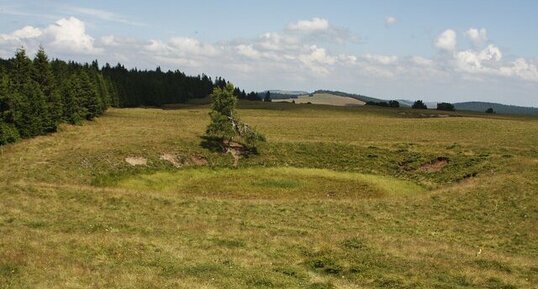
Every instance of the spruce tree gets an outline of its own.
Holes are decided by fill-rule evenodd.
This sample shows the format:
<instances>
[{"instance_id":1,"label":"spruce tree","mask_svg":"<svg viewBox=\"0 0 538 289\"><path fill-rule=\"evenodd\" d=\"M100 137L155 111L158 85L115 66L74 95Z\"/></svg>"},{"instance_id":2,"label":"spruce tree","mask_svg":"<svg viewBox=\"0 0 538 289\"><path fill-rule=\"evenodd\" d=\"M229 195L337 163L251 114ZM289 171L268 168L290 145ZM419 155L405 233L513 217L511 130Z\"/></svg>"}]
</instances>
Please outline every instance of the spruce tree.
<instances>
[{"instance_id":1,"label":"spruce tree","mask_svg":"<svg viewBox=\"0 0 538 289\"><path fill-rule=\"evenodd\" d=\"M242 144L251 151L256 151L257 143L265 140L264 136L260 134L246 124L240 121L235 111L237 100L236 96L234 96L234 87L231 83L227 83L224 87L216 86L211 94L212 104L210 115L211 121L206 130L206 138L215 140L225 149L229 147L232 142L238 142Z\"/></svg>"},{"instance_id":2,"label":"spruce tree","mask_svg":"<svg viewBox=\"0 0 538 289\"><path fill-rule=\"evenodd\" d=\"M102 113L102 102L98 95L98 94L93 83L91 82L87 72L82 70L79 75L79 90L80 88L79 100L80 108L82 108L81 114L86 120L91 120L98 116Z\"/></svg>"},{"instance_id":3,"label":"spruce tree","mask_svg":"<svg viewBox=\"0 0 538 289\"><path fill-rule=\"evenodd\" d=\"M21 96L21 100L18 107L16 109L21 113L17 115L14 123L22 137L25 138L31 137L42 134L46 132L47 125L50 121L50 120L46 105L45 98L37 83L33 81L26 82L19 92Z\"/></svg>"},{"instance_id":4,"label":"spruce tree","mask_svg":"<svg viewBox=\"0 0 538 289\"><path fill-rule=\"evenodd\" d=\"M66 122L72 124L79 124L82 119L81 116L81 110L78 99L78 96L80 92L80 82L78 74L72 74L69 78L62 86L61 93L62 102L64 108L62 112L62 119Z\"/></svg>"},{"instance_id":5,"label":"spruce tree","mask_svg":"<svg viewBox=\"0 0 538 289\"><path fill-rule=\"evenodd\" d=\"M13 90L20 91L25 84L31 81L32 69L32 64L31 60L27 57L26 52L24 48L21 48L17 50L15 57L12 61L11 80L11 85L10 89Z\"/></svg>"},{"instance_id":6,"label":"spruce tree","mask_svg":"<svg viewBox=\"0 0 538 289\"><path fill-rule=\"evenodd\" d=\"M62 108L61 97L56 87L53 73L52 72L48 57L43 48L40 47L33 61L33 80L36 81L44 95L46 103L46 108L49 114L49 119L45 124L45 131L50 132L56 131L58 125L61 120L62 112Z\"/></svg>"},{"instance_id":7,"label":"spruce tree","mask_svg":"<svg viewBox=\"0 0 538 289\"><path fill-rule=\"evenodd\" d=\"M13 110L12 103L12 99L9 94L8 87L8 76L0 71L0 145L3 145L14 142L20 138L20 136L17 129L13 123L12 119Z\"/></svg>"},{"instance_id":8,"label":"spruce tree","mask_svg":"<svg viewBox=\"0 0 538 289\"><path fill-rule=\"evenodd\" d=\"M50 118L44 96L38 84L32 79L33 69L32 61L26 55L26 51L22 48L17 50L16 56L12 61L12 70L10 92L13 99L12 103L13 110L13 123L23 138L30 137L45 133L50 122Z\"/></svg>"}]
</instances>

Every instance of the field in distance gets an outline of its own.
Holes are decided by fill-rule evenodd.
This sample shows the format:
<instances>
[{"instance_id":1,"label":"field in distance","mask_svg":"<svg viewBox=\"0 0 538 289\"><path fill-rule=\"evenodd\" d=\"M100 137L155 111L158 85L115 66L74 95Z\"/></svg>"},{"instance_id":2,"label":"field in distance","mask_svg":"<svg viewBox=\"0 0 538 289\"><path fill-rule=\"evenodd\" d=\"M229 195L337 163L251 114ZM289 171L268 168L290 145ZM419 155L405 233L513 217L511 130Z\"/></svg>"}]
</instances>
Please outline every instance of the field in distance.
<instances>
[{"instance_id":1,"label":"field in distance","mask_svg":"<svg viewBox=\"0 0 538 289\"><path fill-rule=\"evenodd\" d=\"M145 109L110 109L103 117L80 126L62 126L58 133L26 140L0 148L0 288L533 288L538 282L538 229L538 118L477 114L368 107L336 107L255 102L242 104L239 112L242 119L264 133L268 141L260 147L260 153L241 160L237 168L232 168L233 157L209 151L200 146L200 137L209 121L207 107L194 106L173 110Z\"/></svg>"},{"instance_id":2,"label":"field in distance","mask_svg":"<svg viewBox=\"0 0 538 289\"><path fill-rule=\"evenodd\" d=\"M294 101L297 104L306 104L306 103L323 105L344 106L358 106L365 105L365 102L351 97L342 96L329 93L321 93L317 92L310 95L301 95L294 98L282 99L275 99L271 101L276 102L290 102Z\"/></svg>"}]
</instances>

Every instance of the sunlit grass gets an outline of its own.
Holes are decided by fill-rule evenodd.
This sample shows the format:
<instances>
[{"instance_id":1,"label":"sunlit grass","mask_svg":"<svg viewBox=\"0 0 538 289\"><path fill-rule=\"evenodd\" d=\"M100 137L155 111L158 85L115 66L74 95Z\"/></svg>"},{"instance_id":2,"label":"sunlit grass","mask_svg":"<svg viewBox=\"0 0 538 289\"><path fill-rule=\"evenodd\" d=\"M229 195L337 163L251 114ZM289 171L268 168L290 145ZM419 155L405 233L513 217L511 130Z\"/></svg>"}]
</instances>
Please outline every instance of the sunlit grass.
<instances>
[{"instance_id":1,"label":"sunlit grass","mask_svg":"<svg viewBox=\"0 0 538 289\"><path fill-rule=\"evenodd\" d=\"M227 197L238 197L255 199L290 198L357 198L413 195L423 193L426 189L414 183L390 177L333 171L325 169L318 169L279 167L264 168L260 167L247 167L249 168L232 169L226 168L218 169L194 168L169 172L160 172L149 174L136 175L119 181L117 186L123 188L139 191L158 191L172 193L190 194L194 196Z\"/></svg>"},{"instance_id":2,"label":"sunlit grass","mask_svg":"<svg viewBox=\"0 0 538 289\"><path fill-rule=\"evenodd\" d=\"M248 103L239 110L240 117L266 135L268 142L260 147L260 153L241 160L237 168L231 168L233 161L230 156L208 151L198 145L208 120L206 107L183 107L178 110L134 109L113 109L97 120L80 126L63 126L58 133L27 140L0 148L0 288L532 288L537 283L538 211L538 119L530 117L487 116L482 114L447 113L458 117L427 118L412 110L368 107L336 108L305 105ZM422 170L420 166L443 156L450 161L439 171ZM131 166L124 160L128 157L147 158L147 166ZM160 158L164 154L172 154L182 160L179 168ZM189 160L193 155L207 158L208 165L198 166Z\"/></svg>"}]
</instances>

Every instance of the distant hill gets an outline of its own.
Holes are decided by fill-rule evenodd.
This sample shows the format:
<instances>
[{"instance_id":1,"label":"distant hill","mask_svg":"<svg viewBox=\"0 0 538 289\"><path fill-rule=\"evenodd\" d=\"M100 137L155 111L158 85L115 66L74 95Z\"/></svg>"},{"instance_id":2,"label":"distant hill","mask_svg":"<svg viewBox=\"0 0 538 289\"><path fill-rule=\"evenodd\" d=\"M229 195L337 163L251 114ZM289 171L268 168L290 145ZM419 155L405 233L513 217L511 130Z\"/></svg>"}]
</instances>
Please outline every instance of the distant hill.
<instances>
[{"instance_id":1,"label":"distant hill","mask_svg":"<svg viewBox=\"0 0 538 289\"><path fill-rule=\"evenodd\" d=\"M348 97L353 98L359 100L363 102L373 101L375 102L386 101L388 100L376 98L363 95L348 93L339 91L323 90L318 90L313 93L323 93L335 95L344 97Z\"/></svg>"},{"instance_id":2,"label":"distant hill","mask_svg":"<svg viewBox=\"0 0 538 289\"><path fill-rule=\"evenodd\" d=\"M309 92L303 91L297 91L277 90L269 90L271 98L272 99L283 99L296 98L297 96L309 94ZM266 95L267 91L263 91L261 92L257 92L258 98L263 99L264 99L265 95Z\"/></svg>"},{"instance_id":3,"label":"distant hill","mask_svg":"<svg viewBox=\"0 0 538 289\"><path fill-rule=\"evenodd\" d=\"M485 112L486 109L491 108L497 113L504 114L517 114L534 115L538 115L538 108L532 107L527 107L511 105L506 105L497 103L483 102L463 102L459 103L454 103L456 110L465 110L470 111Z\"/></svg>"},{"instance_id":4,"label":"distant hill","mask_svg":"<svg viewBox=\"0 0 538 289\"><path fill-rule=\"evenodd\" d=\"M401 107L411 107L414 103L415 101L410 100L398 99L397 101L399 102ZM437 105L437 102L424 102L424 103L428 108L429 109L436 109Z\"/></svg>"},{"instance_id":5,"label":"distant hill","mask_svg":"<svg viewBox=\"0 0 538 289\"><path fill-rule=\"evenodd\" d=\"M315 104L327 105L340 106L361 106L365 104L365 102L355 98L323 92L316 92L311 94L307 94L296 96L291 97L293 98L281 99L273 99L273 102L288 102L292 101L298 104L308 104L306 103Z\"/></svg>"}]
</instances>

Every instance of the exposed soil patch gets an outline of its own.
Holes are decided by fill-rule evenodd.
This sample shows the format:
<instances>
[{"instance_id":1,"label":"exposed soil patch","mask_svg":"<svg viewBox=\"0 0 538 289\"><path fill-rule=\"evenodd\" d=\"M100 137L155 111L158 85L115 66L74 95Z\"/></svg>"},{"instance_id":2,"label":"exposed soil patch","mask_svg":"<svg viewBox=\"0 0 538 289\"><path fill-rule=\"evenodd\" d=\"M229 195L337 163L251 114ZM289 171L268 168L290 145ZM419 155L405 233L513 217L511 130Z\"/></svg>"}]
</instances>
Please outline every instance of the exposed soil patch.
<instances>
[{"instance_id":1,"label":"exposed soil patch","mask_svg":"<svg viewBox=\"0 0 538 289\"><path fill-rule=\"evenodd\" d=\"M176 155L165 153L160 156L160 160L162 160L166 161L170 163L175 167L178 168L182 166L183 165L183 161L178 157Z\"/></svg>"},{"instance_id":2,"label":"exposed soil patch","mask_svg":"<svg viewBox=\"0 0 538 289\"><path fill-rule=\"evenodd\" d=\"M233 165L235 168L238 164L241 157L241 156L248 155L249 151L245 146L239 143L235 142L227 142L227 140L224 144L226 149L226 153L230 153L232 156L234 161Z\"/></svg>"},{"instance_id":3,"label":"exposed soil patch","mask_svg":"<svg viewBox=\"0 0 538 289\"><path fill-rule=\"evenodd\" d=\"M419 169L426 172L438 172L442 170L449 162L449 158L447 157L437 157L437 158L430 161L421 165Z\"/></svg>"},{"instance_id":4,"label":"exposed soil patch","mask_svg":"<svg viewBox=\"0 0 538 289\"><path fill-rule=\"evenodd\" d=\"M207 159L204 156L200 155L192 155L190 158L191 161L194 165L199 166L207 165L208 163Z\"/></svg>"},{"instance_id":5,"label":"exposed soil patch","mask_svg":"<svg viewBox=\"0 0 538 289\"><path fill-rule=\"evenodd\" d=\"M125 161L132 166L146 166L147 164L147 159L143 157L129 157L125 158Z\"/></svg>"},{"instance_id":6,"label":"exposed soil patch","mask_svg":"<svg viewBox=\"0 0 538 289\"><path fill-rule=\"evenodd\" d=\"M438 118L457 117L461 115L450 115L446 114L430 113L407 112L399 112L398 114L403 117L410 118Z\"/></svg>"}]
</instances>

